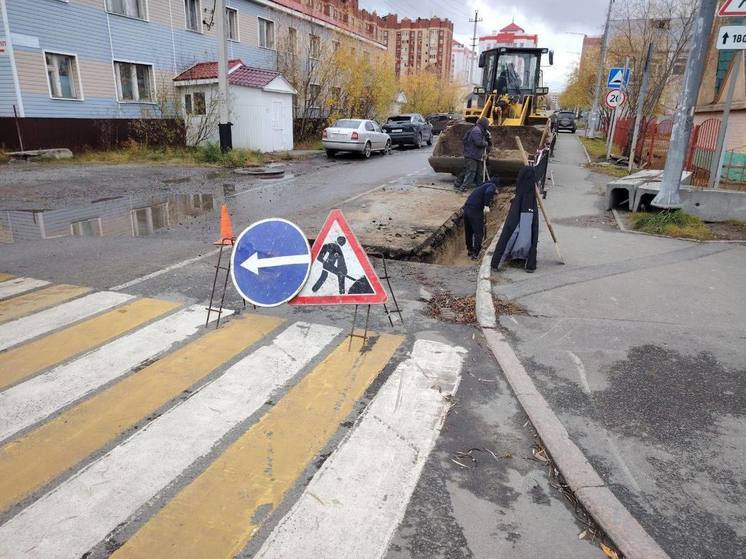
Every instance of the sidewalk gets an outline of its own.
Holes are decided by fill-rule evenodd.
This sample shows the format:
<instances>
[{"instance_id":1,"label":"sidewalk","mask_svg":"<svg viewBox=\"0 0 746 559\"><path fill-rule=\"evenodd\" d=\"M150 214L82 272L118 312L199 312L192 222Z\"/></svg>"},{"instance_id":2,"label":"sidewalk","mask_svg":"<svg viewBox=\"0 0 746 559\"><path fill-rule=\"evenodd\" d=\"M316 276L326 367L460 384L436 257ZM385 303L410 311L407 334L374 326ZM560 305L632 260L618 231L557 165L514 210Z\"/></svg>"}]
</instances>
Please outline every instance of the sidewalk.
<instances>
[{"instance_id":1,"label":"sidewalk","mask_svg":"<svg viewBox=\"0 0 746 559\"><path fill-rule=\"evenodd\" d=\"M741 556L746 545L746 347L746 247L719 243L705 244L618 232L604 206L601 178L583 168L586 159L576 136L560 135L552 168L556 187L550 190L545 204L555 227L566 265L559 264L544 224L541 230L538 271L531 275L513 267L492 275L493 293L526 306L530 315L500 318L500 322L530 377L579 448L614 495L672 558L730 558Z\"/></svg>"}]
</instances>

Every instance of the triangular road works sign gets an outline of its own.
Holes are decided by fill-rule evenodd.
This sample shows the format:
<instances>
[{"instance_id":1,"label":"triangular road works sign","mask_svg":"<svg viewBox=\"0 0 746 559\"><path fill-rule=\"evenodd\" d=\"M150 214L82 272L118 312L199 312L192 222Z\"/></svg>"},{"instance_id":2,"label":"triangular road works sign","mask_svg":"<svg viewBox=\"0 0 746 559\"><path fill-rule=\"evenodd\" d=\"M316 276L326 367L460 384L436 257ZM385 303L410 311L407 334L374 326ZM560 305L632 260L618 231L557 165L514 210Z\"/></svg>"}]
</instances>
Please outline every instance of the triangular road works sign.
<instances>
[{"instance_id":1,"label":"triangular road works sign","mask_svg":"<svg viewBox=\"0 0 746 559\"><path fill-rule=\"evenodd\" d=\"M374 304L386 303L387 295L365 252L349 226L340 210L334 208L327 218L311 250L312 264L308 280L296 298L289 302L294 305Z\"/></svg>"},{"instance_id":2,"label":"triangular road works sign","mask_svg":"<svg viewBox=\"0 0 746 559\"><path fill-rule=\"evenodd\" d=\"M746 15L746 0L727 0L721 7L718 13L718 15L722 17L735 16L741 16Z\"/></svg>"}]
</instances>

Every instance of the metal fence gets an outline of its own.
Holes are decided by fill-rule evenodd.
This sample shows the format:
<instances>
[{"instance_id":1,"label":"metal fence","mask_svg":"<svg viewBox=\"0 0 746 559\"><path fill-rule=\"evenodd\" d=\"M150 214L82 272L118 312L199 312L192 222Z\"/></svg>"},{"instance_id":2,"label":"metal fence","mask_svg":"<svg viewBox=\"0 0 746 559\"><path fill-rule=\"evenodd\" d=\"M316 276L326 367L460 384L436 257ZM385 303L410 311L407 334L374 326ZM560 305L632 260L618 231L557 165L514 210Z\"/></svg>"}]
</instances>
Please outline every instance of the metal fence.
<instances>
[{"instance_id":1,"label":"metal fence","mask_svg":"<svg viewBox=\"0 0 746 559\"><path fill-rule=\"evenodd\" d=\"M685 161L685 170L692 171L692 184L701 188L708 185L721 123L720 119L711 118L695 126L692 131ZM651 119L642 121L634 159L640 168L653 169L664 169L666 162L674 120L668 119ZM746 188L746 154L732 150L725 153L721 179L724 188ZM613 142L618 151L626 156L629 152L633 130L633 120L625 117L617 122Z\"/></svg>"}]
</instances>

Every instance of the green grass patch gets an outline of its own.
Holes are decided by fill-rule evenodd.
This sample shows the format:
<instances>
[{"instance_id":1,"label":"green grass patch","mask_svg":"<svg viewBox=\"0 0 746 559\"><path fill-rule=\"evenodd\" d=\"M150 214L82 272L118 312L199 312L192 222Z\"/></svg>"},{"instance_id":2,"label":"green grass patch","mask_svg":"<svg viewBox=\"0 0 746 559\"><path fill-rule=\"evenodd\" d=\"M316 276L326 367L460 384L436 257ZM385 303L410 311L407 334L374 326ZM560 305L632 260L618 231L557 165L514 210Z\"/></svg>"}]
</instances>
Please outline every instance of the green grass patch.
<instances>
[{"instance_id":1,"label":"green grass patch","mask_svg":"<svg viewBox=\"0 0 746 559\"><path fill-rule=\"evenodd\" d=\"M606 140L599 138L590 139L581 135L577 137L585 147L588 154L592 161L604 161L606 158ZM618 149L613 145L611 153L613 155L619 155Z\"/></svg>"},{"instance_id":2,"label":"green grass patch","mask_svg":"<svg viewBox=\"0 0 746 559\"><path fill-rule=\"evenodd\" d=\"M186 147L148 147L135 142L131 142L122 148L102 151L87 151L76 153L72 159L55 161L61 163L109 164L148 163L171 165L212 165L230 168L262 164L265 160L261 153L243 149L235 149L226 153L222 153L218 144L207 144L198 148Z\"/></svg>"},{"instance_id":3,"label":"green grass patch","mask_svg":"<svg viewBox=\"0 0 746 559\"><path fill-rule=\"evenodd\" d=\"M668 236L688 238L699 240L709 240L714 238L712 231L701 219L679 210L674 210L655 213L636 213L631 215L632 224L634 229L643 232Z\"/></svg>"},{"instance_id":4,"label":"green grass patch","mask_svg":"<svg viewBox=\"0 0 746 559\"><path fill-rule=\"evenodd\" d=\"M625 177L630 174L626 167L620 167L616 165L607 165L596 163L592 163L586 166L594 172L610 176L617 177Z\"/></svg>"},{"instance_id":5,"label":"green grass patch","mask_svg":"<svg viewBox=\"0 0 746 559\"><path fill-rule=\"evenodd\" d=\"M295 143L294 149L299 150L322 150L323 148L322 143L320 139L311 138Z\"/></svg>"}]
</instances>

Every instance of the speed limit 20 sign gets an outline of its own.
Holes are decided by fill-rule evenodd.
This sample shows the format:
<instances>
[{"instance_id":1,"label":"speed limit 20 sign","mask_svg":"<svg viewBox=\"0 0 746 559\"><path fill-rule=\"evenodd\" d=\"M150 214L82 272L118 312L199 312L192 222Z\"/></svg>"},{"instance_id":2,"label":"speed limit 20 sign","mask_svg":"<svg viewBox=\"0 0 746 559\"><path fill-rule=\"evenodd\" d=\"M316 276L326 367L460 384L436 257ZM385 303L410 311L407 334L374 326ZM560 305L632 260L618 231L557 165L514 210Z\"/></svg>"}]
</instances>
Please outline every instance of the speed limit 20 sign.
<instances>
[{"instance_id":1,"label":"speed limit 20 sign","mask_svg":"<svg viewBox=\"0 0 746 559\"><path fill-rule=\"evenodd\" d=\"M620 106L624 105L627 99L627 93L622 91L616 90L611 90L607 92L605 99L605 105L610 109L614 109Z\"/></svg>"}]
</instances>

